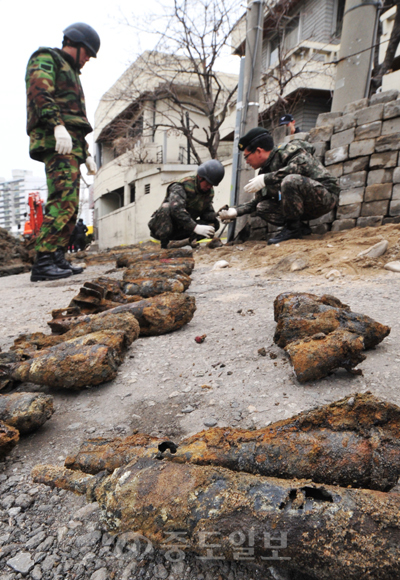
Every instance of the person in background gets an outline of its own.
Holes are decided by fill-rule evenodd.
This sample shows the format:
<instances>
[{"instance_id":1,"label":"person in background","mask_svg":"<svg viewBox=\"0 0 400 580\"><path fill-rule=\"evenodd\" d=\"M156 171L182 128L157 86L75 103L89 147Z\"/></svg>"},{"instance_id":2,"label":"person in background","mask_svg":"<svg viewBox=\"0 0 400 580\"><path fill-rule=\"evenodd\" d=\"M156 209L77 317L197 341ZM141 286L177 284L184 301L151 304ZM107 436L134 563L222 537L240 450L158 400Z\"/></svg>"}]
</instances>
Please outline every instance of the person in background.
<instances>
[{"instance_id":1,"label":"person in background","mask_svg":"<svg viewBox=\"0 0 400 580\"><path fill-rule=\"evenodd\" d=\"M74 228L72 235L74 239L74 243L75 251L81 251L85 249L86 245L86 235L88 231L87 227L84 223L82 218L80 218Z\"/></svg>"},{"instance_id":2,"label":"person in background","mask_svg":"<svg viewBox=\"0 0 400 580\"><path fill-rule=\"evenodd\" d=\"M301 131L301 129L297 127L297 129L295 126L296 122L292 114L286 114L282 116L281 115L279 122L279 126L287 126L289 130L289 134L291 135L302 132Z\"/></svg>"}]
</instances>

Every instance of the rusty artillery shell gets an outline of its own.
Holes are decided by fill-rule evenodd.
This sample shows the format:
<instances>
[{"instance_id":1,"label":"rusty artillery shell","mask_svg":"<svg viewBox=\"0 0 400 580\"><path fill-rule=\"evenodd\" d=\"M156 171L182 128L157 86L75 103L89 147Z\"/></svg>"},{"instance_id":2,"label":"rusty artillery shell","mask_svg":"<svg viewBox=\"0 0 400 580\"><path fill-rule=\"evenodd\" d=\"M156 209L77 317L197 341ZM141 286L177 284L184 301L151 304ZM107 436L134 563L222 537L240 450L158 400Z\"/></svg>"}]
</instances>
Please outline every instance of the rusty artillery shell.
<instances>
[{"instance_id":1,"label":"rusty artillery shell","mask_svg":"<svg viewBox=\"0 0 400 580\"><path fill-rule=\"evenodd\" d=\"M308 338L295 342L290 343L284 348L290 358L297 380L302 383L317 380L326 376L330 373L339 368L344 368L350 372L361 362L366 359L365 355L361 354L364 349L364 343L362 337L345 330L339 329L327 335L321 334L321 336L315 335L315 338Z\"/></svg>"},{"instance_id":2,"label":"rusty artillery shell","mask_svg":"<svg viewBox=\"0 0 400 580\"><path fill-rule=\"evenodd\" d=\"M97 385L115 378L122 353L125 347L125 334L121 331L107 331L94 333L73 339L41 351L34 354L34 358L17 363L11 374L13 380L23 382L31 382L52 387L58 387L76 390L90 386Z\"/></svg>"},{"instance_id":3,"label":"rusty artillery shell","mask_svg":"<svg viewBox=\"0 0 400 580\"><path fill-rule=\"evenodd\" d=\"M276 315L277 325L273 341L282 348L294 341L312 336L318 333L328 334L340 328L347 330L363 337L365 349L373 348L383 340L390 332L390 328L377 322L368 316L351 312L348 308L339 308L308 298L313 295L307 295L304 301L300 295L287 294L274 311L283 313ZM303 314L293 314L294 309L293 304L298 306L297 311ZM324 301L328 298L333 302L332 297L323 297ZM294 297L298 298L296 302ZM309 311L305 310L306 306ZM281 294L276 301L281 297Z\"/></svg>"},{"instance_id":4,"label":"rusty artillery shell","mask_svg":"<svg viewBox=\"0 0 400 580\"><path fill-rule=\"evenodd\" d=\"M133 279L128 282L125 282L123 288L126 295L138 295L144 298L147 298L168 292L174 292L179 293L184 292L185 289L182 283L177 280L169 278L145 278L141 278Z\"/></svg>"},{"instance_id":5,"label":"rusty artillery shell","mask_svg":"<svg viewBox=\"0 0 400 580\"><path fill-rule=\"evenodd\" d=\"M15 428L4 423L0 420L0 458L2 458L9 453L14 446L18 443L19 439L19 431Z\"/></svg>"},{"instance_id":6,"label":"rusty artillery shell","mask_svg":"<svg viewBox=\"0 0 400 580\"><path fill-rule=\"evenodd\" d=\"M116 264L116 268L125 267L140 261L151 261L165 259L193 258L193 250L190 248L178 248L176 249L162 249L155 251L137 251L129 253L125 253L117 258Z\"/></svg>"},{"instance_id":7,"label":"rusty artillery shell","mask_svg":"<svg viewBox=\"0 0 400 580\"><path fill-rule=\"evenodd\" d=\"M0 420L10 426L14 427L22 434L30 433L36 430L46 422L50 418L54 411L53 400L52 396L39 393L29 393L19 392L5 395L0 395Z\"/></svg>"},{"instance_id":8,"label":"rusty artillery shell","mask_svg":"<svg viewBox=\"0 0 400 580\"><path fill-rule=\"evenodd\" d=\"M102 519L112 533L135 532L145 536L155 547L167 549L166 542L172 532L180 532L184 539L183 548L195 552L204 558L238 559L238 534L245 537L254 550L246 553L255 556L255 560L268 566L278 559L274 564L323 580L336 580L344 577L349 580L363 580L367 578L391 580L400 576L400 495L367 490L356 490L316 484L306 480L284 480L234 472L223 468L172 463L162 463L147 457L141 457L106 477L89 475L59 467L40 465L33 468L32 475L35 482L63 488L86 495L89 501L97 501L102 511ZM280 546L279 553L273 549Z\"/></svg>"},{"instance_id":9,"label":"rusty artillery shell","mask_svg":"<svg viewBox=\"0 0 400 580\"><path fill-rule=\"evenodd\" d=\"M141 296L128 296L123 292L122 283L123 282L103 277L84 283L79 292L71 301L69 307L75 307L79 308L80 312L84 314L90 314L105 311L119 305L141 300Z\"/></svg>"},{"instance_id":10,"label":"rusty artillery shell","mask_svg":"<svg viewBox=\"0 0 400 580\"><path fill-rule=\"evenodd\" d=\"M319 297L315 295L306 293L282 293L274 300L274 315L277 325L273 341L285 350L289 356L297 379L301 382L313 381L324 377L338 368L342 367L351 372L358 374L362 371L353 371L354 367L366 357L360 354L362 350L374 347L382 341L390 332L390 327L383 325L364 315L351 312L350 308L332 296L326 295Z\"/></svg>"},{"instance_id":11,"label":"rusty artillery shell","mask_svg":"<svg viewBox=\"0 0 400 580\"><path fill-rule=\"evenodd\" d=\"M96 474L104 470L111 472L122 465L126 465L139 456L147 455L154 458L158 451L158 445L165 439L153 437L145 434L134 434L123 439L118 437L113 439L93 438L86 440L76 454L67 456L64 463L65 467L91 474Z\"/></svg>"},{"instance_id":12,"label":"rusty artillery shell","mask_svg":"<svg viewBox=\"0 0 400 580\"><path fill-rule=\"evenodd\" d=\"M152 264L157 267L161 266L165 268L171 268L174 270L179 269L185 273L185 274L190 275L194 268L195 262L193 258L160 258L159 260L153 259L142 261L139 257L135 260L131 260L125 265L129 269L135 266L141 266L149 264Z\"/></svg>"},{"instance_id":13,"label":"rusty artillery shell","mask_svg":"<svg viewBox=\"0 0 400 580\"><path fill-rule=\"evenodd\" d=\"M132 342L138 338L140 329L139 325L135 317L130 312L112 314L108 311L100 318L96 315L82 317L83 319L78 323L76 317L69 331L61 335L46 335L43 333L37 333L20 335L14 342L14 346L10 348L19 352L30 352L47 348L74 338L95 332L111 330L119 330L125 332L126 342L126 346L129 346Z\"/></svg>"},{"instance_id":14,"label":"rusty artillery shell","mask_svg":"<svg viewBox=\"0 0 400 580\"><path fill-rule=\"evenodd\" d=\"M196 309L195 298L182 293L167 293L147 299L144 299L137 302L121 305L103 313L98 314L99 317L109 314L113 314L123 312L130 312L138 320L140 327L140 335L142 336L163 334L177 330L189 322L192 318ZM78 322L84 321L86 317L67 317L50 320L48 324L54 333L62 333L67 331Z\"/></svg>"},{"instance_id":15,"label":"rusty artillery shell","mask_svg":"<svg viewBox=\"0 0 400 580\"><path fill-rule=\"evenodd\" d=\"M308 293L296 293L286 292L277 296L274 301L274 319L277 323L281 317L291 317L289 316L300 317L310 314L321 313L333 308L340 308L349 311L349 307L336 298L330 295L325 295L319 296Z\"/></svg>"},{"instance_id":16,"label":"rusty artillery shell","mask_svg":"<svg viewBox=\"0 0 400 580\"><path fill-rule=\"evenodd\" d=\"M175 454L166 453L164 458L174 462L212 465L249 473L282 478L306 478L318 483L366 488L387 491L395 486L400 475L400 408L396 405L380 401L369 393L352 395L334 403L301 413L293 417L273 424L266 428L252 431L230 428L214 428L203 431L181 441ZM105 469L109 471L127 464L137 456L156 457L161 439L138 434L123 439L117 438L110 440L97 438L85 441L78 453L67 458L64 466L94 474Z\"/></svg>"},{"instance_id":17,"label":"rusty artillery shell","mask_svg":"<svg viewBox=\"0 0 400 580\"><path fill-rule=\"evenodd\" d=\"M152 278L156 279L165 278L170 279L177 280L182 283L185 291L189 287L191 282L191 278L180 270L173 271L172 269L166 269L161 267L157 268L151 269L144 268L139 265L138 267L129 269L124 272L123 277L124 283L132 282L139 278Z\"/></svg>"},{"instance_id":18,"label":"rusty artillery shell","mask_svg":"<svg viewBox=\"0 0 400 580\"><path fill-rule=\"evenodd\" d=\"M156 272L160 270L169 272L177 274L183 274L189 276L193 269L194 260L189 264L177 264L168 262L145 261L143 262L141 261L135 264L130 264L124 274L124 276L131 272L133 276L137 277L140 275L135 273L144 269L148 274L145 274L151 276Z\"/></svg>"}]
</instances>

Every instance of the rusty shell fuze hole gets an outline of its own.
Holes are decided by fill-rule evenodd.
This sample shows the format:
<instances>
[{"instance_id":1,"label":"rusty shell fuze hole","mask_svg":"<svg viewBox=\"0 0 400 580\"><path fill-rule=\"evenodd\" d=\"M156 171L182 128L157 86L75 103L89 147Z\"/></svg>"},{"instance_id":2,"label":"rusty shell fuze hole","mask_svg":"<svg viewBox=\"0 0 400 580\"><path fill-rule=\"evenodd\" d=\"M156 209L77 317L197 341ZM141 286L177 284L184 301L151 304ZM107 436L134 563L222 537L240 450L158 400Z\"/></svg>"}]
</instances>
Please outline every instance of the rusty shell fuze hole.
<instances>
[{"instance_id":1,"label":"rusty shell fuze hole","mask_svg":"<svg viewBox=\"0 0 400 580\"><path fill-rule=\"evenodd\" d=\"M299 509L303 509L305 504L307 500L323 502L333 503L333 498L329 492L322 488L316 488L306 486L298 489L291 489L288 495L283 502L280 503L279 507L280 511L286 508Z\"/></svg>"}]
</instances>

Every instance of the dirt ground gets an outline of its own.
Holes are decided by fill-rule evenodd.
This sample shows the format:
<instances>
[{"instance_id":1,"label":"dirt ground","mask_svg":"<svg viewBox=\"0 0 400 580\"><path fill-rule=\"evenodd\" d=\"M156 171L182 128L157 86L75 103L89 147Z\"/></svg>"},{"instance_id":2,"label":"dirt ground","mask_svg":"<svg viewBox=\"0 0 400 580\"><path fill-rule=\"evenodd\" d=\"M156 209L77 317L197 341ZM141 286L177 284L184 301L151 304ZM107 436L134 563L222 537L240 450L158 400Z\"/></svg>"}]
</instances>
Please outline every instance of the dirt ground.
<instances>
[{"instance_id":1,"label":"dirt ground","mask_svg":"<svg viewBox=\"0 0 400 580\"><path fill-rule=\"evenodd\" d=\"M188 293L196 297L197 310L192 321L178 332L162 336L141 338L132 344L115 380L95 388L72 392L25 385L19 389L47 392L54 396L56 410L52 418L37 432L21 439L7 463L7 469L15 470L23 465L25 472L38 463L62 464L66 455L77 449L86 436L128 436L134 429L156 435L166 435L175 441L206 428L210 425L258 428L316 406L334 401L355 392L371 391L378 398L400 405L400 321L399 292L400 274L382 268L387 262L397 260L400 253L400 225L388 225L377 228L356 229L286 242L277 246L267 246L266 242L253 242L210 250L204 247L195 252L196 265ZM289 291L311 292L320 295L331 294L350 306L353 311L363 313L391 327L391 333L359 366L364 373L360 376L353 376L341 370L320 381L301 385L296 381L285 353L274 344L273 300L278 294ZM66 307L83 282L112 271L110 277L121 278L123 271L115 271L113 262L87 267L84 273L61 281L30 283L28 274L0 278L0 348L6 351L19 334L38 331L49 332L47 325L52 309ZM388 250L380 259L359 258L357 254L382 240L389 241ZM219 260L226 260L230 266L222 269L213 267ZM207 334L203 344L196 343L194 337ZM264 346L266 357L257 353Z\"/></svg>"},{"instance_id":2,"label":"dirt ground","mask_svg":"<svg viewBox=\"0 0 400 580\"><path fill-rule=\"evenodd\" d=\"M141 338L132 345L116 379L104 385L79 392L57 391L31 385L32 390L51 392L55 398L56 412L51 420L36 433L22 440L16 452L24 455L33 464L44 459L58 462L88 434L130 433L133 429L171 436L177 439L205 428L204 421L214 418L220 425L261 426L321 403L332 401L355 391L370 390L379 397L400 404L396 380L400 375L399 321L400 311L398 307L400 274L383 270L383 264L396 259L400 249L400 224L376 228L354 229L343 233L314 236L269 247L265 242L253 242L210 250L203 247L195 253L196 265L188 292L196 297L197 310L192 321L180 331L162 336ZM274 343L273 299L279 294L290 290L332 294L350 306L353 311L364 313L392 327L391 333L362 363L363 376L355 377L341 371L313 384L300 385L295 379L286 356ZM6 351L20 333L39 331L49 332L47 325L52 309L66 307L83 282L113 269L111 277L120 278L123 272L114 270L112 262L88 267L83 274L62 281L31 283L28 274L1 278L0 347ZM383 239L389 242L388 250L380 259L357 258L357 254ZM309 265L298 271L289 271L294 258ZM227 260L229 268L212 269L218 260ZM204 333L208 336L202 344L197 344L193 338ZM265 358L257 353L262 346L268 351ZM191 413L181 413L188 406L195 407ZM270 358L269 353L277 354L277 359Z\"/></svg>"}]
</instances>

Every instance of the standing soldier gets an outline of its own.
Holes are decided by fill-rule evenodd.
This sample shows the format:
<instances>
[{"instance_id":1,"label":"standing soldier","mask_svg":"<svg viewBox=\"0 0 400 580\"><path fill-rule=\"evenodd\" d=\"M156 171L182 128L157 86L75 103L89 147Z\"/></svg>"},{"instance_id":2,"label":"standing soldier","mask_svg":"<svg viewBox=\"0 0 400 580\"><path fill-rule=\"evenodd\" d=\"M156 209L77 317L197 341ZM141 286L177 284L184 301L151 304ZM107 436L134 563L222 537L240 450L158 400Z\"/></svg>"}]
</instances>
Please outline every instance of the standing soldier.
<instances>
[{"instance_id":1,"label":"standing soldier","mask_svg":"<svg viewBox=\"0 0 400 580\"><path fill-rule=\"evenodd\" d=\"M272 136L266 129L258 127L251 130L239 140L239 149L243 152L246 163L254 169L260 169L260 173L243 188L248 193L254 193L255 197L250 201L235 208L224 209L219 212L219 217L223 220L234 219L238 216L255 212L257 216L276 226L285 226L268 240L268 244L276 244L287 240L299 238L311 232L310 227L302 222L317 218L329 212L336 206L340 191L337 179L313 156L314 148L308 142L297 140L274 147Z\"/></svg>"},{"instance_id":2,"label":"standing soldier","mask_svg":"<svg viewBox=\"0 0 400 580\"><path fill-rule=\"evenodd\" d=\"M152 237L161 241L161 247L166 248L170 240L184 240L188 244L197 239L212 238L219 227L219 222L213 206L214 191L212 186L217 186L222 181L225 171L221 161L213 159L199 165L196 175L185 178L168 186L166 196L161 206L152 216L148 224Z\"/></svg>"},{"instance_id":3,"label":"standing soldier","mask_svg":"<svg viewBox=\"0 0 400 580\"><path fill-rule=\"evenodd\" d=\"M74 23L64 30L62 49L42 47L32 54L28 62L26 74L27 102L27 131L30 138L30 157L44 163L47 179L48 197L42 226L37 238L35 248L37 255L31 274L31 281L50 280L62 278L83 272L82 268L72 266L65 258L64 254L77 219L79 198L80 164L85 163L88 170L88 175L94 175L97 170L95 162L90 155L85 136L93 130L86 116L85 100L79 77L81 69L91 57L95 58L100 46L100 38L96 31L85 23Z\"/></svg>"},{"instance_id":4,"label":"standing soldier","mask_svg":"<svg viewBox=\"0 0 400 580\"><path fill-rule=\"evenodd\" d=\"M76 251L81 251L85 249L86 243L86 235L88 231L88 227L84 223L82 218L80 218L74 228L73 233L74 243Z\"/></svg>"}]
</instances>

